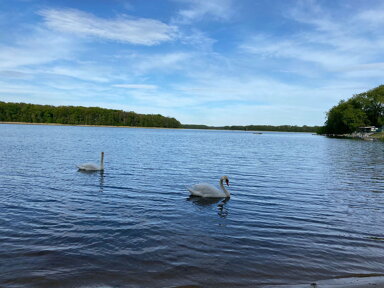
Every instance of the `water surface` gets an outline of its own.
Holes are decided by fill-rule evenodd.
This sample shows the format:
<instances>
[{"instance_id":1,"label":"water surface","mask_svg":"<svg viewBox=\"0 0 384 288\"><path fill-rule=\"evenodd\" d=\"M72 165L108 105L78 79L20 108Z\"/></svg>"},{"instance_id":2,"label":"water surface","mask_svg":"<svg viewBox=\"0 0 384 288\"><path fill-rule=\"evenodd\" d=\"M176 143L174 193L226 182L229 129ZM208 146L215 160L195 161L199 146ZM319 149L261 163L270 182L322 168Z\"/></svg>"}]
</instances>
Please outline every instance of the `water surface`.
<instances>
[{"instance_id":1,"label":"water surface","mask_svg":"<svg viewBox=\"0 0 384 288\"><path fill-rule=\"evenodd\" d=\"M251 132L52 126L16 125L0 125L0 287L174 287L188 285L207 287L261 287L265 285L307 283L323 279L361 275L380 275L384 273L384 241L383 214L384 210L383 143L335 139L300 133L265 133L258 135ZM189 198L185 186L205 182L217 185L221 175L229 175L232 196L230 200L203 201ZM98 162L101 150L105 152L105 173L79 173L74 165L86 162Z\"/></svg>"}]
</instances>

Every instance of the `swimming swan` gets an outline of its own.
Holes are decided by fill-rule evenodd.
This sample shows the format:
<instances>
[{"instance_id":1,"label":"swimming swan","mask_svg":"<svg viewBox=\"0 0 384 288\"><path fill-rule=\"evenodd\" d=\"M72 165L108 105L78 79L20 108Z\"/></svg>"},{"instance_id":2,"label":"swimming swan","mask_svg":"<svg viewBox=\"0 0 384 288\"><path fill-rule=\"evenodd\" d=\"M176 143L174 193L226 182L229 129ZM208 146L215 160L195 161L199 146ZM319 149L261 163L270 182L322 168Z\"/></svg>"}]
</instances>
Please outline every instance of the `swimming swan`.
<instances>
[{"instance_id":1,"label":"swimming swan","mask_svg":"<svg viewBox=\"0 0 384 288\"><path fill-rule=\"evenodd\" d=\"M225 188L223 184L224 179L226 182L227 186L229 186L229 180L227 176L222 176L220 179L220 186L221 190L220 190L213 186L209 184L204 183L198 184L196 184L190 187L187 187L188 191L190 192L192 196L197 196L207 198L228 198L230 197L230 193Z\"/></svg>"},{"instance_id":2,"label":"swimming swan","mask_svg":"<svg viewBox=\"0 0 384 288\"><path fill-rule=\"evenodd\" d=\"M104 169L104 152L101 152L101 157L100 166L96 164L92 163L88 163L82 164L77 166L79 170L86 171L103 171Z\"/></svg>"}]
</instances>

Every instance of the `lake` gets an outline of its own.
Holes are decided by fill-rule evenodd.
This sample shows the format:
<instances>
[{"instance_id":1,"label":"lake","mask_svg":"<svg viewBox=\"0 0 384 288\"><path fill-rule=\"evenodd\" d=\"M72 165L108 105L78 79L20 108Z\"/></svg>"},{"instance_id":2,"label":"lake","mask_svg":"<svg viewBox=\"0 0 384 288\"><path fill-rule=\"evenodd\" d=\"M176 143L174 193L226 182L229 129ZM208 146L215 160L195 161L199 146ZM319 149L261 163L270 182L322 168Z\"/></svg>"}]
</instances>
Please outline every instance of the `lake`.
<instances>
[{"instance_id":1,"label":"lake","mask_svg":"<svg viewBox=\"0 0 384 288\"><path fill-rule=\"evenodd\" d=\"M256 287L308 283L324 279L355 276L384 275L384 222L384 143L330 138L302 133L280 133L266 132L260 135L242 131L218 131L26 125L12 125L2 124L0 130L0 287L177 287L191 285L198 287ZM186 186L202 182L217 185L222 175L229 176L231 199L204 200L189 197ZM100 151L105 151L105 171L93 173L78 172L76 165L86 162L100 162Z\"/></svg>"}]
</instances>

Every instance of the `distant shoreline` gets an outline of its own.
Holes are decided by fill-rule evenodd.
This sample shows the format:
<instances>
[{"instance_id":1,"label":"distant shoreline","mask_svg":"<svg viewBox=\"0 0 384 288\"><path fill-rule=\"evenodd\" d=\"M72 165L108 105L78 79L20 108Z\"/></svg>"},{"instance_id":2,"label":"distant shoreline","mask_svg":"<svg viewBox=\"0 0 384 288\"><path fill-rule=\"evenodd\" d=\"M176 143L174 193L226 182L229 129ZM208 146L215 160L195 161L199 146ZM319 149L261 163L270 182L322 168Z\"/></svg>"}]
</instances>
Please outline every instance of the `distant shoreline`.
<instances>
[{"instance_id":1,"label":"distant shoreline","mask_svg":"<svg viewBox=\"0 0 384 288\"><path fill-rule=\"evenodd\" d=\"M150 127L130 126L124 126L104 125L97 125L77 124L71 124L51 123L42 123L22 122L14 122L0 121L0 124L4 124L27 125L39 125L58 126L65 126L84 127L99 127L118 128L135 128L154 129L184 129L182 128L177 128L157 127Z\"/></svg>"},{"instance_id":2,"label":"distant shoreline","mask_svg":"<svg viewBox=\"0 0 384 288\"><path fill-rule=\"evenodd\" d=\"M272 125L237 125L211 126L200 124L182 124L177 119L163 116L160 114L139 114L132 111L128 112L121 110L109 109L97 107L69 106L58 106L24 103L0 102L0 108L1 112L0 123L7 124L34 125L76 126L83 127L100 127L143 128L163 129L172 128L215 130L250 131L292 132L317 133L321 127L315 126L280 125L276 126Z\"/></svg>"},{"instance_id":3,"label":"distant shoreline","mask_svg":"<svg viewBox=\"0 0 384 288\"><path fill-rule=\"evenodd\" d=\"M378 140L380 141L384 141L384 132L370 133L358 133L354 132L356 133L344 134L321 134L319 135L324 136L332 138L351 139L356 139L368 141Z\"/></svg>"},{"instance_id":4,"label":"distant shoreline","mask_svg":"<svg viewBox=\"0 0 384 288\"><path fill-rule=\"evenodd\" d=\"M200 128L182 127L178 128L166 127L153 127L131 126L125 126L103 125L99 125L77 124L71 124L51 123L47 123L25 122L18 122L0 121L0 126L1 124L22 125L38 125L43 126L41 125L54 126L62 126L85 127L95 127L118 128L131 128L140 129L138 128L145 129L165 129L188 130L201 130L208 131L206 130L219 131L240 131L255 134L262 134L265 132L275 132L296 133L314 133L309 131L294 131L262 130L255 130L233 129L222 129L222 127L214 127Z\"/></svg>"}]
</instances>

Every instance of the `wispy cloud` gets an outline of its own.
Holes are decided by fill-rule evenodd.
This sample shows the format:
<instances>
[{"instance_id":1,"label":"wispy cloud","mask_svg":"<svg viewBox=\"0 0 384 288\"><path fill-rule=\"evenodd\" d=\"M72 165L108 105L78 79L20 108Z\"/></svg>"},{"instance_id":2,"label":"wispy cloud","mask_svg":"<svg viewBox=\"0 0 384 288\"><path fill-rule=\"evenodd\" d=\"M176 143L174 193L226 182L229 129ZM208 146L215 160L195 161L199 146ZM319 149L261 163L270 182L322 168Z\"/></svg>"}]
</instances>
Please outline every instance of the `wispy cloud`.
<instances>
[{"instance_id":1,"label":"wispy cloud","mask_svg":"<svg viewBox=\"0 0 384 288\"><path fill-rule=\"evenodd\" d=\"M184 4L189 8L181 9L178 13L178 15L175 20L178 23L188 24L195 21L203 20L216 20L220 21L227 20L231 17L233 13L232 0L212 0L208 1L204 0L174 0Z\"/></svg>"},{"instance_id":2,"label":"wispy cloud","mask_svg":"<svg viewBox=\"0 0 384 288\"><path fill-rule=\"evenodd\" d=\"M70 39L43 29L37 28L28 35L17 39L16 42L10 45L0 45L0 69L8 69L30 65L36 65L48 63L61 59L71 59L78 46L75 42Z\"/></svg>"},{"instance_id":3,"label":"wispy cloud","mask_svg":"<svg viewBox=\"0 0 384 288\"><path fill-rule=\"evenodd\" d=\"M38 70L36 68L35 72L53 75L63 76L73 78L75 78L79 80L96 82L103 83L109 82L111 77L108 72L106 67L102 73L99 66L93 65L81 65L79 62L74 65L63 66L55 66L51 68L45 68Z\"/></svg>"},{"instance_id":4,"label":"wispy cloud","mask_svg":"<svg viewBox=\"0 0 384 288\"><path fill-rule=\"evenodd\" d=\"M61 10L55 9L40 10L39 14L44 17L45 24L51 29L63 32L72 33L77 35L94 37L133 44L150 46L175 39L177 35L177 28L166 24L158 20L142 18L136 18L125 16L121 16L116 19L108 19L100 18L88 13L72 9L65 9Z\"/></svg>"},{"instance_id":5,"label":"wispy cloud","mask_svg":"<svg viewBox=\"0 0 384 288\"><path fill-rule=\"evenodd\" d=\"M129 57L128 61L136 68L131 72L134 74L141 75L146 73L150 73L156 71L162 71L165 73L171 73L181 69L185 70L185 69L189 63L193 58L194 53L182 52L172 52L170 53L157 53L136 55L128 56Z\"/></svg>"},{"instance_id":6,"label":"wispy cloud","mask_svg":"<svg viewBox=\"0 0 384 288\"><path fill-rule=\"evenodd\" d=\"M217 42L216 40L210 37L205 33L196 29L184 29L184 31L180 33L180 39L181 43L192 46L193 47L200 50L204 51L211 51L212 49L213 44Z\"/></svg>"},{"instance_id":7,"label":"wispy cloud","mask_svg":"<svg viewBox=\"0 0 384 288\"><path fill-rule=\"evenodd\" d=\"M382 27L380 26L384 25L384 15L383 10L384 7L382 7L382 9L368 9L360 12L357 16L358 19L364 21L365 23L377 28L378 27Z\"/></svg>"},{"instance_id":8,"label":"wispy cloud","mask_svg":"<svg viewBox=\"0 0 384 288\"><path fill-rule=\"evenodd\" d=\"M294 33L276 36L265 34L255 34L239 46L242 51L262 57L283 61L289 61L311 65L313 69L324 72L341 73L350 70L356 71L357 67L361 67L365 70L369 67L377 66L375 62L382 62L381 56L384 49L384 35L381 33L377 33L377 27L366 25L362 25L362 19L368 20L372 15L371 21L376 24L382 22L383 9L380 13L369 10L364 12L352 14L347 17L340 18L340 15L334 16L329 10L325 10L319 5L317 1L298 1L299 4L284 14L288 19L297 23L306 25L305 28Z\"/></svg>"},{"instance_id":9,"label":"wispy cloud","mask_svg":"<svg viewBox=\"0 0 384 288\"><path fill-rule=\"evenodd\" d=\"M158 87L156 85L144 84L114 84L113 87L121 88L132 89L139 89L152 90L156 90Z\"/></svg>"},{"instance_id":10,"label":"wispy cloud","mask_svg":"<svg viewBox=\"0 0 384 288\"><path fill-rule=\"evenodd\" d=\"M350 65L354 65L360 61L361 55L357 54L351 55L335 49L334 45L323 45L320 43L317 45L308 42L307 36L302 35L298 36L294 39L286 39L284 40L263 35L258 35L253 37L245 43L244 43L239 47L244 51L253 54L257 54L263 57L279 59L293 59L296 61L301 61L314 64L318 64L322 69L333 70ZM313 37L312 41L315 41Z\"/></svg>"}]
</instances>

